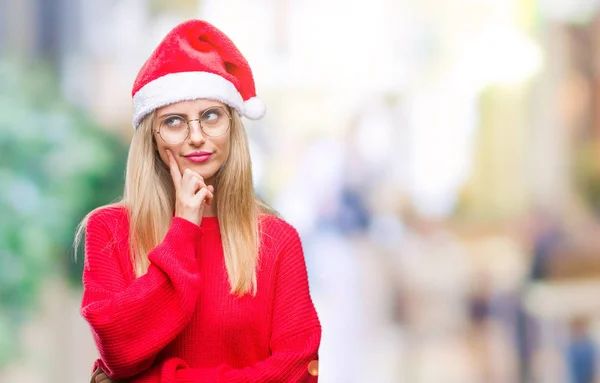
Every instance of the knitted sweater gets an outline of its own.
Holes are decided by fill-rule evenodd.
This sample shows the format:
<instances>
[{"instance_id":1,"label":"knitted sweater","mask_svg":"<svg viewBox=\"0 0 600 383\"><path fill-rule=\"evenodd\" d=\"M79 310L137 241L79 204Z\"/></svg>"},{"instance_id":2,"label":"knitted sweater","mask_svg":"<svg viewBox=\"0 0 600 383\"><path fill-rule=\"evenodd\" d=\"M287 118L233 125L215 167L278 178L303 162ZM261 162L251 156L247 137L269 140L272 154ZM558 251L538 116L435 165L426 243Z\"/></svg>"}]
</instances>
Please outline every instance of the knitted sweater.
<instances>
[{"instance_id":1,"label":"knitted sweater","mask_svg":"<svg viewBox=\"0 0 600 383\"><path fill-rule=\"evenodd\" d=\"M230 293L217 217L204 217L200 226L178 217L174 217L164 240L149 253L150 265L147 274L135 279L129 255L128 216L124 208L106 207L93 212L87 223L83 280L84 288L81 311L91 328L100 356L95 365L114 379L126 378L130 382L192 383L245 382L317 382L315 368L321 336L321 328L309 291L306 266L299 237L294 228L281 219L266 215L261 216L261 243L257 273L257 294L237 297Z\"/></svg>"}]
</instances>

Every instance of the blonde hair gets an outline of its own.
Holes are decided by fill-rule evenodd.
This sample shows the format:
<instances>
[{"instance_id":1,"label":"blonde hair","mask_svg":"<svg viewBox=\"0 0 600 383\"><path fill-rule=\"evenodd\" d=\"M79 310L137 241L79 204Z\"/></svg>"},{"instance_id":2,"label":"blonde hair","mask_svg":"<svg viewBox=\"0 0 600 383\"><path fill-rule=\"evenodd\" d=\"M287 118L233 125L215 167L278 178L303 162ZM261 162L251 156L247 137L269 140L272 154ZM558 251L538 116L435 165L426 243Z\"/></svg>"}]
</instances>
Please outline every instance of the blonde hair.
<instances>
[{"instance_id":1,"label":"blonde hair","mask_svg":"<svg viewBox=\"0 0 600 383\"><path fill-rule=\"evenodd\" d=\"M256 294L257 286L256 272L258 263L260 241L259 228L259 217L260 213L276 215L276 212L258 198L254 192L249 147L245 129L239 115L231 108L232 124L230 130L230 155L215 176L215 189L214 202L219 222L224 254L224 258L232 294L241 296L247 293ZM124 192L122 199L113 205L125 207L129 215L129 233L130 255L136 276L145 275L149 266L148 253L163 240L171 224L175 203L174 185L168 169L159 156L152 132L154 114L149 114L142 121L136 130L132 139L127 162ZM91 211L82 221L77 228L74 244L75 252L78 247Z\"/></svg>"}]
</instances>

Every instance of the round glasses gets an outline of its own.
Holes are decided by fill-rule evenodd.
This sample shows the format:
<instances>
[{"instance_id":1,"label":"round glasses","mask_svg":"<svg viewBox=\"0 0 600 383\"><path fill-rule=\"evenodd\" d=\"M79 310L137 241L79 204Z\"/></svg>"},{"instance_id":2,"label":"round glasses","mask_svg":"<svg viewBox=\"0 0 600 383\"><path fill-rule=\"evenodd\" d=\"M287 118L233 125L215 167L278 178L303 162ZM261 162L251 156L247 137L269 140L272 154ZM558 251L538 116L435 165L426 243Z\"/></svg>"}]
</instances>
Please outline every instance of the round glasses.
<instances>
[{"instance_id":1,"label":"round glasses","mask_svg":"<svg viewBox=\"0 0 600 383\"><path fill-rule=\"evenodd\" d=\"M231 123L231 116L223 107L211 107L203 112L199 119L186 120L183 116L174 114L165 116L160 122L158 132L159 136L167 143L172 144L179 144L185 141L189 137L191 129L190 122L194 121L198 121L202 132L207 136L212 137L217 137L223 135L229 130Z\"/></svg>"}]
</instances>

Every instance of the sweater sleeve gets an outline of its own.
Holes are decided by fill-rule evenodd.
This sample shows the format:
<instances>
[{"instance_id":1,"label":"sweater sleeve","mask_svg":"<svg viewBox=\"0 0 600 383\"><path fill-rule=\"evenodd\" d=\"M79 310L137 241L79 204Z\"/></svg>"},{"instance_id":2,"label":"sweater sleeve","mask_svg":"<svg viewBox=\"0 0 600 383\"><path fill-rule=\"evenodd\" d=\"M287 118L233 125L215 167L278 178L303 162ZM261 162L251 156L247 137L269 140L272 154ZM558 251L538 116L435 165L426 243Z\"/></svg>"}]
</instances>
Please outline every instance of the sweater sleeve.
<instances>
[{"instance_id":1,"label":"sweater sleeve","mask_svg":"<svg viewBox=\"0 0 600 383\"><path fill-rule=\"evenodd\" d=\"M176 358L167 359L155 373L155 377L144 381L167 383L259 383L291 382L316 383L318 379L315 369L318 365L318 352L321 336L321 328L317 314L310 296L306 266L298 233L288 225L282 237L282 243L275 286L271 338L270 345L271 353L269 357L250 366L238 369L223 365L212 368L189 368L183 360Z\"/></svg>"},{"instance_id":2,"label":"sweater sleeve","mask_svg":"<svg viewBox=\"0 0 600 383\"><path fill-rule=\"evenodd\" d=\"M103 218L102 212L90 215L86 230L83 281L84 289L80 313L90 325L100 356L96 365L114 379L130 377L149 368L159 351L175 338L189 321L195 308L200 281L200 277L196 260L194 241L203 233L198 226L181 218L175 217L163 241L147 255L151 263L146 274L131 281L121 271L119 257L129 257L129 255L118 254L116 239L124 234L116 232Z\"/></svg>"}]
</instances>

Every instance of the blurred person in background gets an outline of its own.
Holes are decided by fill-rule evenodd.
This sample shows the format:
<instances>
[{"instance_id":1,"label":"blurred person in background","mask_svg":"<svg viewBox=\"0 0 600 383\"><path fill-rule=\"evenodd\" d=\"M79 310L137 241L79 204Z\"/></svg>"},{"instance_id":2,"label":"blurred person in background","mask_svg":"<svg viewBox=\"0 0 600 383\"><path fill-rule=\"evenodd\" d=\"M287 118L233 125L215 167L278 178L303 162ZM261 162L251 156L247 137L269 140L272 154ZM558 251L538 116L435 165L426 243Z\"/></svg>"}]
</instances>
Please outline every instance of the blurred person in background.
<instances>
[{"instance_id":1,"label":"blurred person in background","mask_svg":"<svg viewBox=\"0 0 600 383\"><path fill-rule=\"evenodd\" d=\"M265 114L265 106L256 96L253 74L246 60L227 36L210 24L198 19L179 24L162 41L141 69L133 87L133 125L135 129L128 158L124 195L120 202L94 210L85 217L76 236L76 244L85 228L85 258L81 312L91 328L100 356L94 365L92 381L116 382L125 379L131 382L316 382L318 378L318 352L321 336L321 326L310 295L303 251L297 231L257 198L253 188L248 142L240 116L258 120Z\"/></svg>"},{"instance_id":2,"label":"blurred person in background","mask_svg":"<svg viewBox=\"0 0 600 383\"><path fill-rule=\"evenodd\" d=\"M304 149L298 168L291 180L273 201L276 209L290 219L299 230L308 260L309 276L312 276L311 287L320 292L316 297L320 320L328 330L322 337L321 352L330 356L319 365L320 369L330 383L345 383L364 380L361 375L365 373L364 364L372 365L365 341L366 317L373 312L365 307L361 291L361 274L367 269L360 261L360 253L365 251L357 240L366 211L363 203L353 198L344 198L344 194L349 195L347 163L347 148L339 138L320 136ZM374 374L370 373L368 378L373 379Z\"/></svg>"},{"instance_id":3,"label":"blurred person in background","mask_svg":"<svg viewBox=\"0 0 600 383\"><path fill-rule=\"evenodd\" d=\"M570 324L571 330L571 339L568 345L566 353L566 358L571 378L573 383L592 383L596 382L597 373L596 372L596 366L597 354L596 345L589 329L589 318L585 317L580 317L572 320Z\"/></svg>"}]
</instances>

